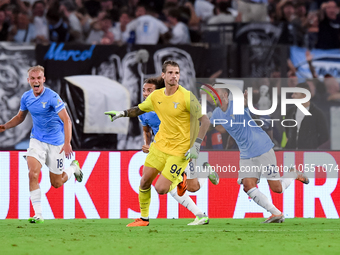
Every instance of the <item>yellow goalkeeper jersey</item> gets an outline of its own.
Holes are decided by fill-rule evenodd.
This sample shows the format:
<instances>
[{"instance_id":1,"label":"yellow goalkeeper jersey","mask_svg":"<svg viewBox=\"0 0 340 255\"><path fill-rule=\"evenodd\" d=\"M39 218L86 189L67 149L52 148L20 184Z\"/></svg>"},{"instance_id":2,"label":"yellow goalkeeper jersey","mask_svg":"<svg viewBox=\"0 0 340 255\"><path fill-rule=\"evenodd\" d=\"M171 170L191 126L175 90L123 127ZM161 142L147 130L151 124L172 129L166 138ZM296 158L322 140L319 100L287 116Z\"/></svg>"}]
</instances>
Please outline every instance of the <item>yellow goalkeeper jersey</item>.
<instances>
[{"instance_id":1,"label":"yellow goalkeeper jersey","mask_svg":"<svg viewBox=\"0 0 340 255\"><path fill-rule=\"evenodd\" d=\"M164 93L165 88L157 90L150 94L145 101L138 105L139 109L145 112L155 111L161 122L159 129L154 140L154 146L159 150L165 153L176 156L183 156L192 145L196 139L199 129L199 123L198 119L202 117L201 106L194 94L179 85L178 90L172 95L167 97Z\"/></svg>"}]
</instances>

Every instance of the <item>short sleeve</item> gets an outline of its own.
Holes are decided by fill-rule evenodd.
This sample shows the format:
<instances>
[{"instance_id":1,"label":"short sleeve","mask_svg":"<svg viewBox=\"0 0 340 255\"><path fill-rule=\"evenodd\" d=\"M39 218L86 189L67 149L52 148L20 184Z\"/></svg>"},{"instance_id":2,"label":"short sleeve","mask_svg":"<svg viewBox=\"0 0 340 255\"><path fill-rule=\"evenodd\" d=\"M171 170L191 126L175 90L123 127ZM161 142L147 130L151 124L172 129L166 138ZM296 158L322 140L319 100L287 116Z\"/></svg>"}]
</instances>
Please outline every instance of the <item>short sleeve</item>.
<instances>
[{"instance_id":1,"label":"short sleeve","mask_svg":"<svg viewBox=\"0 0 340 255\"><path fill-rule=\"evenodd\" d=\"M61 99L59 95L55 93L51 100L51 105L56 113L58 113L63 109L65 108L65 104L64 103Z\"/></svg>"},{"instance_id":2,"label":"short sleeve","mask_svg":"<svg viewBox=\"0 0 340 255\"><path fill-rule=\"evenodd\" d=\"M167 26L161 21L158 21L159 23L160 34L164 34L168 32L169 30Z\"/></svg>"},{"instance_id":3,"label":"short sleeve","mask_svg":"<svg viewBox=\"0 0 340 255\"><path fill-rule=\"evenodd\" d=\"M145 114L141 114L143 115L138 116L139 121L141 122L143 126L148 126L145 116Z\"/></svg>"},{"instance_id":4,"label":"short sleeve","mask_svg":"<svg viewBox=\"0 0 340 255\"><path fill-rule=\"evenodd\" d=\"M195 95L191 92L189 93L187 93L185 98L186 102L186 107L187 109L190 113L193 116L197 119L199 119L203 116L201 106Z\"/></svg>"},{"instance_id":5,"label":"short sleeve","mask_svg":"<svg viewBox=\"0 0 340 255\"><path fill-rule=\"evenodd\" d=\"M27 111L28 110L26 106L26 96L25 95L27 94L23 94L21 98L20 105L20 110L23 111Z\"/></svg>"},{"instance_id":6,"label":"short sleeve","mask_svg":"<svg viewBox=\"0 0 340 255\"><path fill-rule=\"evenodd\" d=\"M139 104L138 106L141 111L147 112L154 111L154 108L152 102L152 95L153 95L155 91L153 92L148 96L146 100Z\"/></svg>"}]
</instances>

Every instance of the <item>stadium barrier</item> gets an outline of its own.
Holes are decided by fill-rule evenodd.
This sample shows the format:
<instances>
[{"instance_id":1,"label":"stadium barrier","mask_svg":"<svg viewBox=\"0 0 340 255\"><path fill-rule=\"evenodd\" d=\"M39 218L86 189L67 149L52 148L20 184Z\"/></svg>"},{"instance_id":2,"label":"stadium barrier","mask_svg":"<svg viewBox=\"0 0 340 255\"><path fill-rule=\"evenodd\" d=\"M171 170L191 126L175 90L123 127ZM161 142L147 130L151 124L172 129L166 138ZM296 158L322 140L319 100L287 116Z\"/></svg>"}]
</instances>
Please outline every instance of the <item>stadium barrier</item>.
<instances>
[{"instance_id":1,"label":"stadium barrier","mask_svg":"<svg viewBox=\"0 0 340 255\"><path fill-rule=\"evenodd\" d=\"M83 183L76 183L73 177L62 187L58 189L51 187L49 179L48 169L44 165L40 180L40 186L42 193L42 208L45 219L62 218L66 219L79 218L139 218L138 189L142 168L146 155L140 151L76 151L73 158L64 162L65 167L75 158L79 161L84 173ZM318 217L339 218L340 206L340 187L338 177L338 165L340 161L340 151L325 151L321 152L307 151L276 151L278 166L288 167L294 164L300 171L304 168L311 178L308 186L296 181L282 194L273 194L264 179L258 185L261 191L269 197L279 209L283 211L287 218L299 217L310 218ZM200 191L191 195L201 210L207 213L211 218L231 218L268 217L269 213L265 211L248 198L236 181L237 175L231 166L230 175L221 170L221 179L219 185L215 186L207 181ZM27 165L23 157L24 151L0 151L0 219L11 218L25 219L34 213L29 197L29 186ZM187 218L193 216L187 209L177 203L170 195L159 195L152 188L152 199L150 211L150 218ZM239 152L233 151L201 152L200 162L209 161L218 171L218 166L227 170L229 165L239 167Z\"/></svg>"}]
</instances>

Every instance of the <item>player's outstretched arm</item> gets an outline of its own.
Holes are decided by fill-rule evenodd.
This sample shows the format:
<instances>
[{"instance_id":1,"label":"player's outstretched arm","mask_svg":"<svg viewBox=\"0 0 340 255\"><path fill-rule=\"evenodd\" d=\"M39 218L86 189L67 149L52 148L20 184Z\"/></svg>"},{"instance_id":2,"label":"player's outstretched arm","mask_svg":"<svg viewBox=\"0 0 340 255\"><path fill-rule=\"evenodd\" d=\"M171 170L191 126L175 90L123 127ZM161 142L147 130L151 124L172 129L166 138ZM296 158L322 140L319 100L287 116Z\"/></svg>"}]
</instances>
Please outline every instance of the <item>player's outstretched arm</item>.
<instances>
[{"instance_id":1,"label":"player's outstretched arm","mask_svg":"<svg viewBox=\"0 0 340 255\"><path fill-rule=\"evenodd\" d=\"M14 127L18 125L24 121L28 111L23 111L19 110L18 114L16 115L9 121L5 124L4 125L0 125L0 132L2 132L6 130Z\"/></svg>"},{"instance_id":2,"label":"player's outstretched arm","mask_svg":"<svg viewBox=\"0 0 340 255\"><path fill-rule=\"evenodd\" d=\"M105 112L105 115L108 115L110 117L111 121L113 121L119 118L124 117L136 117L146 112L140 110L138 106L136 106L127 110L121 111L109 111Z\"/></svg>"}]
</instances>

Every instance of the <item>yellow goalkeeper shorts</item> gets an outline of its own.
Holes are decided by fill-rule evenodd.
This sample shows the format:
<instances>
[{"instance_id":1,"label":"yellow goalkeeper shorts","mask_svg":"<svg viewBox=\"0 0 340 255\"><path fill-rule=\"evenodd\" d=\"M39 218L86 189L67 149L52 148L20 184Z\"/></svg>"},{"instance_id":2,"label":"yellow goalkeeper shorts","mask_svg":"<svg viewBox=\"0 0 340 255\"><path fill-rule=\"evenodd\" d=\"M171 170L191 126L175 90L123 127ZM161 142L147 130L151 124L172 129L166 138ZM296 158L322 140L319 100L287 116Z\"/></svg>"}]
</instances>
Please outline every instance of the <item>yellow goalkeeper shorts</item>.
<instances>
[{"instance_id":1,"label":"yellow goalkeeper shorts","mask_svg":"<svg viewBox=\"0 0 340 255\"><path fill-rule=\"evenodd\" d=\"M155 168L159 171L160 171L163 176L169 180L175 185L176 185L181 182L182 182L182 174L184 171L189 161L184 156L182 157L170 155L159 150L153 146L153 143L152 143L149 150L149 153L146 158L144 166Z\"/></svg>"}]
</instances>

